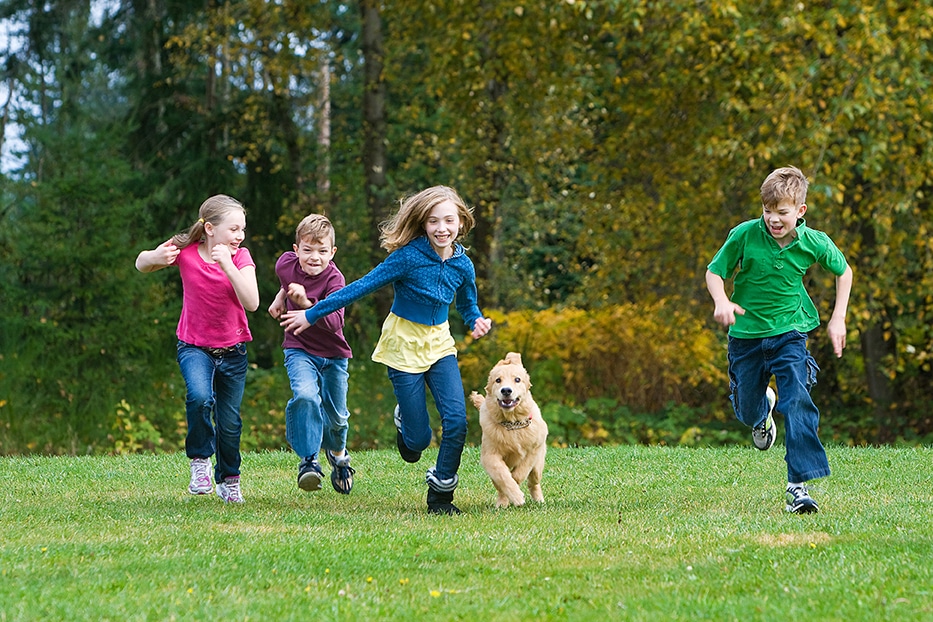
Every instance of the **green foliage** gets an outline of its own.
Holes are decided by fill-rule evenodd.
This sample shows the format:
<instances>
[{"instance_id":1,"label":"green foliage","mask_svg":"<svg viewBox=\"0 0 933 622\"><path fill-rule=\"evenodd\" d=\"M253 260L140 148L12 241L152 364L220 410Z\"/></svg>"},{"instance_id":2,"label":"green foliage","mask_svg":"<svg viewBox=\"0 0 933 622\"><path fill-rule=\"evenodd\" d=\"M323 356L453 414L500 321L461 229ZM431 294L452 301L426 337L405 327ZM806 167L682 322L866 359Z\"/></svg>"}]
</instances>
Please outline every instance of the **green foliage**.
<instances>
[{"instance_id":1,"label":"green foliage","mask_svg":"<svg viewBox=\"0 0 933 622\"><path fill-rule=\"evenodd\" d=\"M727 398L728 382L725 376L725 351L715 335L700 322L686 319L670 304L614 306L587 312L573 308L533 312L491 313L495 329L487 336L466 346L459 359L466 389L483 391L490 368L509 351L519 352L531 375L536 399L551 429L550 442L560 446L628 442L659 444L716 444L740 439Z\"/></svg>"},{"instance_id":2,"label":"green foliage","mask_svg":"<svg viewBox=\"0 0 933 622\"><path fill-rule=\"evenodd\" d=\"M168 439L179 437L179 391L165 386L172 372L171 328L178 314L180 286L175 274L133 275L132 256L188 226L201 199L220 190L244 199L263 302L277 290L273 262L291 244L293 225L309 211L327 212L337 227L340 268L353 281L374 263L369 193L392 198L434 183L452 183L475 208L479 224L466 241L478 268L481 305L508 313L541 312L542 339L524 329L513 348L527 351L540 385L562 387L560 396L545 395L570 444L628 437L653 442L712 442L711 425L730 419L722 379L724 350L711 327L702 271L731 226L758 213L757 189L770 168L793 162L812 178L807 223L832 235L855 270L847 356L836 361L821 330L810 343L823 369L818 390L825 427L843 442L918 441L933 436L928 397L933 391L933 255L929 239L931 180L933 17L925 3L839 1L803 6L779 2L549 2L383 2L386 136L366 137L386 145L386 188L365 188L362 71L357 3L240 0L203 3L118 3L96 24L89 3L0 1L11 45L0 52L10 96L2 115L23 129L25 166L3 174L0 210L0 417L1 451L87 452L108 442L115 405L124 400ZM247 431L250 447L276 443L285 390L280 379L256 379L256 429ZM252 315L251 361L275 376L281 332L263 312ZM357 352L369 353L383 317L371 299L348 308L348 336ZM831 276L816 270L807 282L824 319L835 301ZM356 402L364 413L378 412L379 425L361 427L360 436L383 439L386 402L363 394ZM494 336L475 345L485 365L503 354ZM466 358L471 385L484 375ZM639 422L641 416L670 421L669 427ZM692 416L702 422L699 436L688 431ZM323 95L328 90L331 115L325 125Z\"/></svg>"},{"instance_id":3,"label":"green foliage","mask_svg":"<svg viewBox=\"0 0 933 622\"><path fill-rule=\"evenodd\" d=\"M164 439L158 430L143 415L137 414L131 406L123 399L116 407L115 416L112 428L112 433L108 436L108 440L113 443L113 453L118 454L126 454L155 452L162 448Z\"/></svg>"},{"instance_id":4,"label":"green foliage","mask_svg":"<svg viewBox=\"0 0 933 622\"><path fill-rule=\"evenodd\" d=\"M537 399L579 405L596 396L614 398L641 412L655 412L671 401L696 406L707 404L713 396L721 395L721 385L725 383L724 351L715 337L701 322L684 317L666 304L651 305L621 305L589 312L573 308L491 315L495 328L489 336L470 344L460 361L464 376L482 387L491 364L504 356L507 351L518 351L533 375Z\"/></svg>"}]
</instances>

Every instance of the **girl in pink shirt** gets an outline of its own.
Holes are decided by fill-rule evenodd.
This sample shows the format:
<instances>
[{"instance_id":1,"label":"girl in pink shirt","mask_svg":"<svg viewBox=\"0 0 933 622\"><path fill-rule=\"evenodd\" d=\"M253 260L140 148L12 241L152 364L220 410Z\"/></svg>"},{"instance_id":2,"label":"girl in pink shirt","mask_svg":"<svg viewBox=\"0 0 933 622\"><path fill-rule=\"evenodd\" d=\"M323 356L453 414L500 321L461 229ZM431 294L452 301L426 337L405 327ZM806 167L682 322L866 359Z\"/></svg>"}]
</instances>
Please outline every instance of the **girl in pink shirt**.
<instances>
[{"instance_id":1,"label":"girl in pink shirt","mask_svg":"<svg viewBox=\"0 0 933 622\"><path fill-rule=\"evenodd\" d=\"M239 410L243 395L248 364L246 342L252 340L245 312L256 310L260 304L254 264L248 249L240 246L245 236L246 218L244 206L227 195L214 195L201 204L198 220L185 233L179 234L152 250L143 251L137 256L136 267L140 272L151 272L174 265L178 265L183 285L183 304L177 330L177 359L186 384L186 414L188 430L185 443L191 470L191 477L188 489L191 494L209 494L217 481L216 493L226 502L243 502L239 484L241 419ZM210 457L216 453L217 457L212 479Z\"/></svg>"}]
</instances>

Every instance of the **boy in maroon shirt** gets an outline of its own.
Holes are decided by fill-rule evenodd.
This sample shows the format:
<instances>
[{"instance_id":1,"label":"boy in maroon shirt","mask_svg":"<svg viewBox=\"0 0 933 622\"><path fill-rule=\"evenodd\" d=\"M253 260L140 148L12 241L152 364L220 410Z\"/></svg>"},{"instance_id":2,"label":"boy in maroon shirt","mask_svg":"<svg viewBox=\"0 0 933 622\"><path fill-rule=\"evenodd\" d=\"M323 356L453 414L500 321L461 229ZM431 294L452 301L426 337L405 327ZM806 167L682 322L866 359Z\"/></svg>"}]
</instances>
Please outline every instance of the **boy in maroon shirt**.
<instances>
[{"instance_id":1,"label":"boy in maroon shirt","mask_svg":"<svg viewBox=\"0 0 933 622\"><path fill-rule=\"evenodd\" d=\"M348 359L352 357L352 352L343 334L344 310L340 309L326 316L301 334L285 332L283 344L286 368L293 393L286 407L286 438L300 459L298 477L298 487L307 491L319 490L324 476L317 456L322 448L332 469L331 479L334 490L347 495L352 488L355 470L350 467L350 457L346 449L349 412L346 405L348 382ZM307 309L333 292L345 286L344 277L332 260L336 252L334 228L324 215L312 214L303 219L296 228L296 243L278 259L275 268L281 287L268 312L277 320L285 311Z\"/></svg>"}]
</instances>

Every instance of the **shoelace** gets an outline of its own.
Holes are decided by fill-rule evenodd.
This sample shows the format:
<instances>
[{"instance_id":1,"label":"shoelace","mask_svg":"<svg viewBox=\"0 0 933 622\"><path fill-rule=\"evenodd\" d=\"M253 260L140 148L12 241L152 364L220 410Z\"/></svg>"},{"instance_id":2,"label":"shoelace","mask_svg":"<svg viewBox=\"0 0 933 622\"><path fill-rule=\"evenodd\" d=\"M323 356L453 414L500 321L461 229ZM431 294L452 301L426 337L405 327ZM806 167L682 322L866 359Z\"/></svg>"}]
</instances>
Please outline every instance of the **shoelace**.
<instances>
[{"instance_id":1,"label":"shoelace","mask_svg":"<svg viewBox=\"0 0 933 622\"><path fill-rule=\"evenodd\" d=\"M236 482L231 482L225 483L225 486L227 494L226 496L231 500L238 501L242 499L240 489L240 485L238 481Z\"/></svg>"}]
</instances>

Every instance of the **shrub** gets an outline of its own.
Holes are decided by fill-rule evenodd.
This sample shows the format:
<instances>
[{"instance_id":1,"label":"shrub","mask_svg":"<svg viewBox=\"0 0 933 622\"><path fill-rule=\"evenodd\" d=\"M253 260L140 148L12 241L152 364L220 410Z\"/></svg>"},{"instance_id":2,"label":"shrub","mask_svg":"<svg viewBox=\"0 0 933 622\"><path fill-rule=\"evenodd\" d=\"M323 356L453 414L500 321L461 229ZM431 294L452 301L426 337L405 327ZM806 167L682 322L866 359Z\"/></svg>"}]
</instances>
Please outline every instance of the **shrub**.
<instances>
[{"instance_id":1,"label":"shrub","mask_svg":"<svg viewBox=\"0 0 933 622\"><path fill-rule=\"evenodd\" d=\"M629 442L675 444L703 444L727 442L732 438L727 425L735 419L728 404L725 350L716 336L703 322L675 311L666 303L647 305L620 305L598 310L550 309L537 312L490 313L496 328L484 339L467 343L461 353L460 364L466 390L483 390L489 369L509 351L520 352L533 380L535 397L551 427L551 441L558 444L599 444L609 442Z\"/></svg>"}]
</instances>

